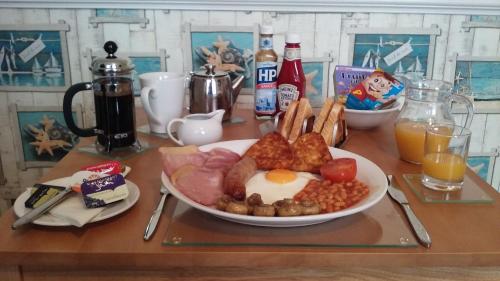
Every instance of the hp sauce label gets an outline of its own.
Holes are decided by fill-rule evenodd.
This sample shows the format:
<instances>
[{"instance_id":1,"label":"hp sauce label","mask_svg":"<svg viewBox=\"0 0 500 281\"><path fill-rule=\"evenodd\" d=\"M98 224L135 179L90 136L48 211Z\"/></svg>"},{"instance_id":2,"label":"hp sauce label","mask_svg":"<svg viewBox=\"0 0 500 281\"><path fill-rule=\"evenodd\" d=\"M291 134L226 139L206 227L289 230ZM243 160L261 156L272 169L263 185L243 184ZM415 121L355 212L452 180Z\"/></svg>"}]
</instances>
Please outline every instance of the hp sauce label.
<instances>
[{"instance_id":1,"label":"hp sauce label","mask_svg":"<svg viewBox=\"0 0 500 281\"><path fill-rule=\"evenodd\" d=\"M277 62L256 62L256 82L255 105L255 109L256 113L263 114L273 114L276 109L276 98Z\"/></svg>"}]
</instances>

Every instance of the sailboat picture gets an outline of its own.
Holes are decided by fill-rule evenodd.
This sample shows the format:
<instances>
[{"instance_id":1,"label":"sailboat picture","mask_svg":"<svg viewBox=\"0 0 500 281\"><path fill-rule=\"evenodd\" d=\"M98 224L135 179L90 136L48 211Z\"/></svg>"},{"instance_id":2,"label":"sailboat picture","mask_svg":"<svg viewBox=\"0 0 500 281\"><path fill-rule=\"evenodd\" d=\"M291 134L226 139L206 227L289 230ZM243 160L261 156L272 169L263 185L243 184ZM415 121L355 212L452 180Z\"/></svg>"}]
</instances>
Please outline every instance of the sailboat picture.
<instances>
[{"instance_id":1,"label":"sailboat picture","mask_svg":"<svg viewBox=\"0 0 500 281\"><path fill-rule=\"evenodd\" d=\"M65 90L69 84L68 73L66 73L67 57L67 47L62 45L67 43L64 35L62 39L63 32L56 30L42 30L38 29L24 31L4 30L0 25L0 90L4 89L12 91L37 90L42 91Z\"/></svg>"},{"instance_id":2,"label":"sailboat picture","mask_svg":"<svg viewBox=\"0 0 500 281\"><path fill-rule=\"evenodd\" d=\"M460 93L471 96L476 100L482 100L486 101L493 100L500 100L500 59L497 57L488 58L474 57L468 57L463 59L458 56L455 67L454 90ZM1 55L1 49L0 51L0 57Z\"/></svg>"},{"instance_id":3,"label":"sailboat picture","mask_svg":"<svg viewBox=\"0 0 500 281\"><path fill-rule=\"evenodd\" d=\"M413 73L421 76L425 76L427 72L429 53L431 45L431 35L397 34L361 34L355 33L352 61L352 66L357 66L371 68L381 68L387 72L396 75L404 75L409 73ZM409 51L397 56L395 60L391 60L391 65L386 64L388 55L393 56L401 48L406 47Z\"/></svg>"}]
</instances>

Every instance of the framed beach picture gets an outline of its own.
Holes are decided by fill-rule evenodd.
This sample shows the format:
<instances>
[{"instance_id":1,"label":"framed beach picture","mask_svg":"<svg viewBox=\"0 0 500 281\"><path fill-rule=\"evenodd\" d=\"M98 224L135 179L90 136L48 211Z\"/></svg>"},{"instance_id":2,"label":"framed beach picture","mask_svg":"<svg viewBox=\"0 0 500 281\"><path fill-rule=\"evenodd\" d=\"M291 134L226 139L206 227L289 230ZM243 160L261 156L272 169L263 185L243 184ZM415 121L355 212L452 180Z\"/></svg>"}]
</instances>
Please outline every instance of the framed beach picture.
<instances>
[{"instance_id":1,"label":"framed beach picture","mask_svg":"<svg viewBox=\"0 0 500 281\"><path fill-rule=\"evenodd\" d=\"M466 21L462 22L462 26L467 32L470 31L470 28L500 28L500 15L472 15Z\"/></svg>"},{"instance_id":2,"label":"framed beach picture","mask_svg":"<svg viewBox=\"0 0 500 281\"><path fill-rule=\"evenodd\" d=\"M492 184L493 174L495 166L496 159L499 155L499 152L496 148L489 153L470 153L470 154L467 160L467 165L479 176L485 181L491 185Z\"/></svg>"},{"instance_id":3,"label":"framed beach picture","mask_svg":"<svg viewBox=\"0 0 500 281\"><path fill-rule=\"evenodd\" d=\"M455 55L451 60L453 77L449 80L454 82L454 90L465 95L472 96L476 100L481 101L500 100L500 57L485 57L459 56Z\"/></svg>"},{"instance_id":4,"label":"framed beach picture","mask_svg":"<svg viewBox=\"0 0 500 281\"><path fill-rule=\"evenodd\" d=\"M238 27L230 26L226 27L220 26L215 27L209 26L192 26L186 23L185 27L187 51L185 53L188 71L198 71L203 69L205 64L215 64L216 70L228 72L232 79L242 74L245 78L243 87L241 94L253 94L255 81L254 75L255 67L254 54L258 48L258 25L243 27Z\"/></svg>"},{"instance_id":5,"label":"framed beach picture","mask_svg":"<svg viewBox=\"0 0 500 281\"><path fill-rule=\"evenodd\" d=\"M369 28L350 28L346 31L350 36L351 43L349 51L349 59L352 66L375 68L380 68L387 72L397 76L406 75L410 75L420 77L432 77L436 40L436 36L440 35L440 29L436 26L429 28L407 28L391 29Z\"/></svg>"},{"instance_id":6,"label":"framed beach picture","mask_svg":"<svg viewBox=\"0 0 500 281\"><path fill-rule=\"evenodd\" d=\"M89 23L95 28L97 28L99 24L106 23L118 23L139 24L144 29L149 22L149 19L145 18L145 11L141 9L95 9L95 16L89 18Z\"/></svg>"},{"instance_id":7,"label":"framed beach picture","mask_svg":"<svg viewBox=\"0 0 500 281\"><path fill-rule=\"evenodd\" d=\"M150 72L163 72L167 71L166 61L168 57L166 53L166 49L160 49L158 52L144 53L133 52L129 53L121 53L120 56L129 58L134 66L134 71L133 69L132 75L134 91L134 96L140 96L141 86L140 87L139 75ZM97 57L104 57L107 55L101 50L98 51L90 49L87 50L88 65L91 65L93 60Z\"/></svg>"},{"instance_id":8,"label":"framed beach picture","mask_svg":"<svg viewBox=\"0 0 500 281\"><path fill-rule=\"evenodd\" d=\"M19 106L13 103L9 108L11 123L11 127L14 133L15 144L19 160L19 169L24 169L32 167L51 167L61 159L79 142L79 138L75 135L67 128L62 111L62 107L52 106ZM83 126L82 121L83 119L81 105L73 109L73 117L79 127Z\"/></svg>"},{"instance_id":9,"label":"framed beach picture","mask_svg":"<svg viewBox=\"0 0 500 281\"><path fill-rule=\"evenodd\" d=\"M69 29L69 26L62 21L58 24L42 25L0 25L0 91L47 91L52 92L59 91L64 92L71 84L68 52L67 47L66 33Z\"/></svg>"},{"instance_id":10,"label":"framed beach picture","mask_svg":"<svg viewBox=\"0 0 500 281\"><path fill-rule=\"evenodd\" d=\"M306 96L309 100L312 107L322 107L323 104L328 94L328 79L330 64L333 60L333 58L329 56L317 58L301 58L304 74L306 78ZM278 62L278 67L280 70L283 59L280 55Z\"/></svg>"}]
</instances>

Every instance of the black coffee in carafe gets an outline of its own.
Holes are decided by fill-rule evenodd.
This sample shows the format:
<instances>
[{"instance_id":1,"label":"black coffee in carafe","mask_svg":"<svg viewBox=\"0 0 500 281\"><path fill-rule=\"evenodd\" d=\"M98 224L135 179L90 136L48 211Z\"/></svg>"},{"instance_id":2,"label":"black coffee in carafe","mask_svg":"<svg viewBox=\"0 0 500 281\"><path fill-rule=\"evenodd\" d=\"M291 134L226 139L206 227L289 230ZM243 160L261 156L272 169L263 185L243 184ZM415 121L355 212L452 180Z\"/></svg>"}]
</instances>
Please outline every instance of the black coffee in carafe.
<instances>
[{"instance_id":1,"label":"black coffee in carafe","mask_svg":"<svg viewBox=\"0 0 500 281\"><path fill-rule=\"evenodd\" d=\"M64 97L63 108L65 120L69 129L77 135L82 137L97 136L97 141L98 149L110 152L116 148L127 147L137 144L136 136L133 85L131 77L131 72L133 68L127 60L115 58L114 54L117 49L116 43L109 41L103 46L108 55L106 58L99 58L93 61L91 69L94 76L93 82L87 82L75 84L68 89ZM94 97L96 125L94 128L84 129L78 128L74 122L71 108L73 95L84 90L93 90Z\"/></svg>"}]
</instances>

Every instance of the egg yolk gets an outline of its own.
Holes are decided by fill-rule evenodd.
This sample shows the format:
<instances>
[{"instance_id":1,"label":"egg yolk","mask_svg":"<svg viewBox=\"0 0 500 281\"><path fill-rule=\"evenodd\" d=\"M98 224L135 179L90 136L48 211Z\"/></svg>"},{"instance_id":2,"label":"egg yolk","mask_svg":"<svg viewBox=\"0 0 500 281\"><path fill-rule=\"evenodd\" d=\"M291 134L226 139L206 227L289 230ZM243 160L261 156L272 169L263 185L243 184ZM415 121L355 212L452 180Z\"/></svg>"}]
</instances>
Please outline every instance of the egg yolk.
<instances>
[{"instance_id":1,"label":"egg yolk","mask_svg":"<svg viewBox=\"0 0 500 281\"><path fill-rule=\"evenodd\" d=\"M283 184L294 181L297 177L296 173L292 171L284 169L276 169L270 171L266 173L265 178L270 181L275 183L282 184Z\"/></svg>"}]
</instances>

